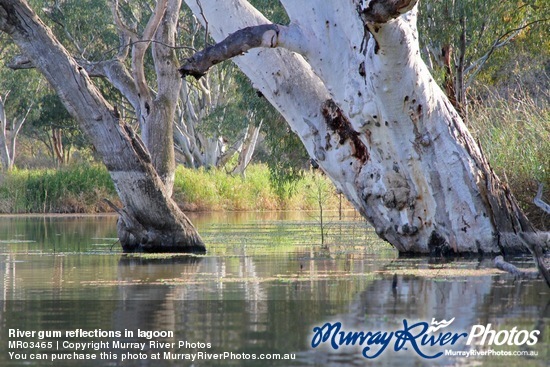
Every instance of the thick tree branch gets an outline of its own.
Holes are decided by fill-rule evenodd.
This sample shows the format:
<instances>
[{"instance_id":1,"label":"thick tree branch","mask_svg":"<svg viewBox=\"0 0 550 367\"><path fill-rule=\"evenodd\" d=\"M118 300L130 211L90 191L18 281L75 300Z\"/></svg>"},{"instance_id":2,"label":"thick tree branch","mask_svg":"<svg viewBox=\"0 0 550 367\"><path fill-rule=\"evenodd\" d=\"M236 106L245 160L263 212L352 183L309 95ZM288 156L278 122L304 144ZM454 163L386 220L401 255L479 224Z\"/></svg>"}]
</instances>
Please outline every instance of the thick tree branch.
<instances>
[{"instance_id":1,"label":"thick tree branch","mask_svg":"<svg viewBox=\"0 0 550 367\"><path fill-rule=\"evenodd\" d=\"M139 109L139 99L134 80L121 60L122 59L115 58L115 59L96 62L92 62L82 59L76 60L81 67L87 72L90 77L98 77L107 79L125 96L137 112ZM33 69L36 67L33 61L24 55L16 55L7 65L10 69L15 70Z\"/></svg>"},{"instance_id":2,"label":"thick tree branch","mask_svg":"<svg viewBox=\"0 0 550 367\"><path fill-rule=\"evenodd\" d=\"M183 65L179 70L182 77L190 75L198 79L205 75L211 67L221 62L243 54L251 49L261 47L267 47L272 48L277 47L279 42L278 38L280 31L280 26L273 24L266 24L257 26L244 28L232 34L218 44L209 47L197 53L190 58L186 59Z\"/></svg>"},{"instance_id":3,"label":"thick tree branch","mask_svg":"<svg viewBox=\"0 0 550 367\"><path fill-rule=\"evenodd\" d=\"M115 59L97 62L91 62L84 60L78 60L79 64L84 68L90 77L99 77L106 78L113 86L119 90L122 94L131 104L135 111L139 111L140 103L135 83L133 78L124 64L121 59L115 58Z\"/></svg>"}]
</instances>

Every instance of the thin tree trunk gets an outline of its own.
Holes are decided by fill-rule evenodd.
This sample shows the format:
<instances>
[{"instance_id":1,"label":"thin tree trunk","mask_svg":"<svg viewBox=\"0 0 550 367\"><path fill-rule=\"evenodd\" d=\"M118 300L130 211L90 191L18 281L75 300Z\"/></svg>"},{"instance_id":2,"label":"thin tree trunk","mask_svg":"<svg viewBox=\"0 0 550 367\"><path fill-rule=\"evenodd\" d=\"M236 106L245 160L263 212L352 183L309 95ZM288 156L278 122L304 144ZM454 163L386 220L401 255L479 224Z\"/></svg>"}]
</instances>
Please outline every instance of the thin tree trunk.
<instances>
[{"instance_id":1,"label":"thin tree trunk","mask_svg":"<svg viewBox=\"0 0 550 367\"><path fill-rule=\"evenodd\" d=\"M21 50L35 65L55 89L67 109L90 139L109 171L121 200L126 207L118 210L121 215L119 222L119 237L124 251L164 251L175 252L204 251L204 244L190 221L170 198L159 176L151 163L151 158L138 136L118 118L118 113L102 96L92 82L85 71L68 53L25 2L14 0L0 0L0 29L10 35Z\"/></svg>"},{"instance_id":2,"label":"thin tree trunk","mask_svg":"<svg viewBox=\"0 0 550 367\"><path fill-rule=\"evenodd\" d=\"M52 137L53 145L55 156L57 159L57 164L58 166L62 166L65 162L64 157L64 153L62 139L62 134L61 129L56 128L52 128Z\"/></svg>"},{"instance_id":3,"label":"thin tree trunk","mask_svg":"<svg viewBox=\"0 0 550 367\"><path fill-rule=\"evenodd\" d=\"M245 171L249 164L252 159L255 150L262 124L255 126L252 122L247 129L246 135L239 153L238 161L236 166L231 173L237 174L244 175Z\"/></svg>"},{"instance_id":4,"label":"thin tree trunk","mask_svg":"<svg viewBox=\"0 0 550 367\"><path fill-rule=\"evenodd\" d=\"M5 107L2 97L0 97L0 162L2 166L2 171L7 171L11 169L12 164L11 163L11 158L9 152L9 147L8 145L9 139L7 131L7 118L6 114Z\"/></svg>"}]
</instances>

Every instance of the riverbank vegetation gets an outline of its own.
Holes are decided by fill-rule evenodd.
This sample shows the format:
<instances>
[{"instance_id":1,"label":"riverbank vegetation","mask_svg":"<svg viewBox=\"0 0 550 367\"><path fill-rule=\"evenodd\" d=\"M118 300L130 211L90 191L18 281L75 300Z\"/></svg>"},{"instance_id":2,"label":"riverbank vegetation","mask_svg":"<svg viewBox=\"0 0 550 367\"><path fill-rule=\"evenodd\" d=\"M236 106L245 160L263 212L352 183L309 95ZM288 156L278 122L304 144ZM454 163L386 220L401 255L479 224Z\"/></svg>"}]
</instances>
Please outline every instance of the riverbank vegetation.
<instances>
[{"instance_id":1,"label":"riverbank vegetation","mask_svg":"<svg viewBox=\"0 0 550 367\"><path fill-rule=\"evenodd\" d=\"M470 125L473 135L477 138L493 169L502 180L506 181L522 207L535 226L541 229L550 229L550 217L532 203L540 182L546 189L545 202L549 202L550 182L550 96L547 92L541 91L537 100L524 94L510 96L507 99L493 95L488 95L484 103L476 106L473 110Z\"/></svg>"},{"instance_id":2,"label":"riverbank vegetation","mask_svg":"<svg viewBox=\"0 0 550 367\"><path fill-rule=\"evenodd\" d=\"M350 207L341 196L337 194L329 180L318 170L305 171L300 179L292 183L284 183L284 188L277 188L271 181L268 166L261 164L254 164L248 168L245 175L229 175L222 169L191 169L181 166L177 168L173 198L186 211L254 211L277 210L318 210L320 199L325 208L339 209L341 199L345 208ZM112 211L103 199L117 203L118 199L112 182L106 169L101 164L80 163L57 169L16 169L5 174L0 180L0 213L5 214L40 213L97 213ZM277 193L285 192L284 197Z\"/></svg>"}]
</instances>

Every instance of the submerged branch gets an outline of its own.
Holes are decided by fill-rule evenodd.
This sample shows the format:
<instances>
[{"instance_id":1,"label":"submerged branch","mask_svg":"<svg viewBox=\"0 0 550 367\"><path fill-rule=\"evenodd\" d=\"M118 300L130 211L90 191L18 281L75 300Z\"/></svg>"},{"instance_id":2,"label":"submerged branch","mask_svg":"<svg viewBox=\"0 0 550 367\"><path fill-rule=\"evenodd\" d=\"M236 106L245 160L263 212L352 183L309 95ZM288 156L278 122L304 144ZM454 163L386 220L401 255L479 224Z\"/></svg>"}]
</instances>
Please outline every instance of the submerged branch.
<instances>
[{"instance_id":1,"label":"submerged branch","mask_svg":"<svg viewBox=\"0 0 550 367\"><path fill-rule=\"evenodd\" d=\"M522 243L525 248L529 249L529 250L533 256L533 259L538 270L537 275L540 274L544 279L549 288L550 286L550 275L549 266L546 262L545 255L545 251L550 243L550 233L538 232L521 232L517 234L516 239ZM508 272L516 276L524 278L535 278L535 276L522 271L507 263L503 260L502 256L498 256L495 260L495 266L500 269Z\"/></svg>"},{"instance_id":2,"label":"submerged branch","mask_svg":"<svg viewBox=\"0 0 550 367\"><path fill-rule=\"evenodd\" d=\"M494 264L497 269L504 271L513 275L518 278L525 279L534 279L538 278L539 274L537 271L525 271L521 270L512 264L505 262L503 256L497 256L494 260Z\"/></svg>"},{"instance_id":3,"label":"submerged branch","mask_svg":"<svg viewBox=\"0 0 550 367\"><path fill-rule=\"evenodd\" d=\"M179 71L182 77L192 76L198 79L205 75L212 66L224 61L243 54L252 49L260 47L269 48L282 47L303 55L307 54L313 40L305 37L297 23L291 23L288 27L275 24L265 24L243 28L233 33L222 41L199 52L184 61ZM365 3L359 10L364 23L385 23L411 10L416 4L418 0L392 0L388 1L372 0Z\"/></svg>"}]
</instances>

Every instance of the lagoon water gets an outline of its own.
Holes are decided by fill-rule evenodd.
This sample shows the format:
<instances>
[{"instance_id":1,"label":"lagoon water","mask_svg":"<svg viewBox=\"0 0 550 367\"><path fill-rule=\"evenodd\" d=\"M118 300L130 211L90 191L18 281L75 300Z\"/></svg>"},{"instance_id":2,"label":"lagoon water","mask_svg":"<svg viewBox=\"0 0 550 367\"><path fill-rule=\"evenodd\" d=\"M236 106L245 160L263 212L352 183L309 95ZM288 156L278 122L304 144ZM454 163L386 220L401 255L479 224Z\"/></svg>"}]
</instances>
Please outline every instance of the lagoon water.
<instances>
[{"instance_id":1,"label":"lagoon water","mask_svg":"<svg viewBox=\"0 0 550 367\"><path fill-rule=\"evenodd\" d=\"M116 241L116 216L46 216L0 217L0 307L0 366L400 366L548 366L550 359L550 292L541 280L521 281L493 269L491 260L463 259L402 259L352 212L343 218L325 218L325 243L321 244L319 222L314 213L225 213L221 214L196 214L191 217L209 248L205 256L124 255ZM434 335L470 333L474 325L499 333L492 345L488 345L489 333L483 345L466 345L466 336L451 344L418 347L428 357L450 349L450 353L430 360L420 356L413 346L415 339L398 345L395 334L377 358L368 361L362 354L372 355L382 347L382 336L421 323L410 335L418 333L423 324L454 319L450 326L434 331ZM368 339L371 345L329 347L330 340L312 349L313 328L341 322L343 331L368 331L379 336ZM530 259L514 259L517 266L532 267ZM527 343L524 336L537 330L536 343ZM458 356L472 350L489 356ZM275 360L273 354L295 359ZM196 361L180 359L195 355Z\"/></svg>"}]
</instances>

